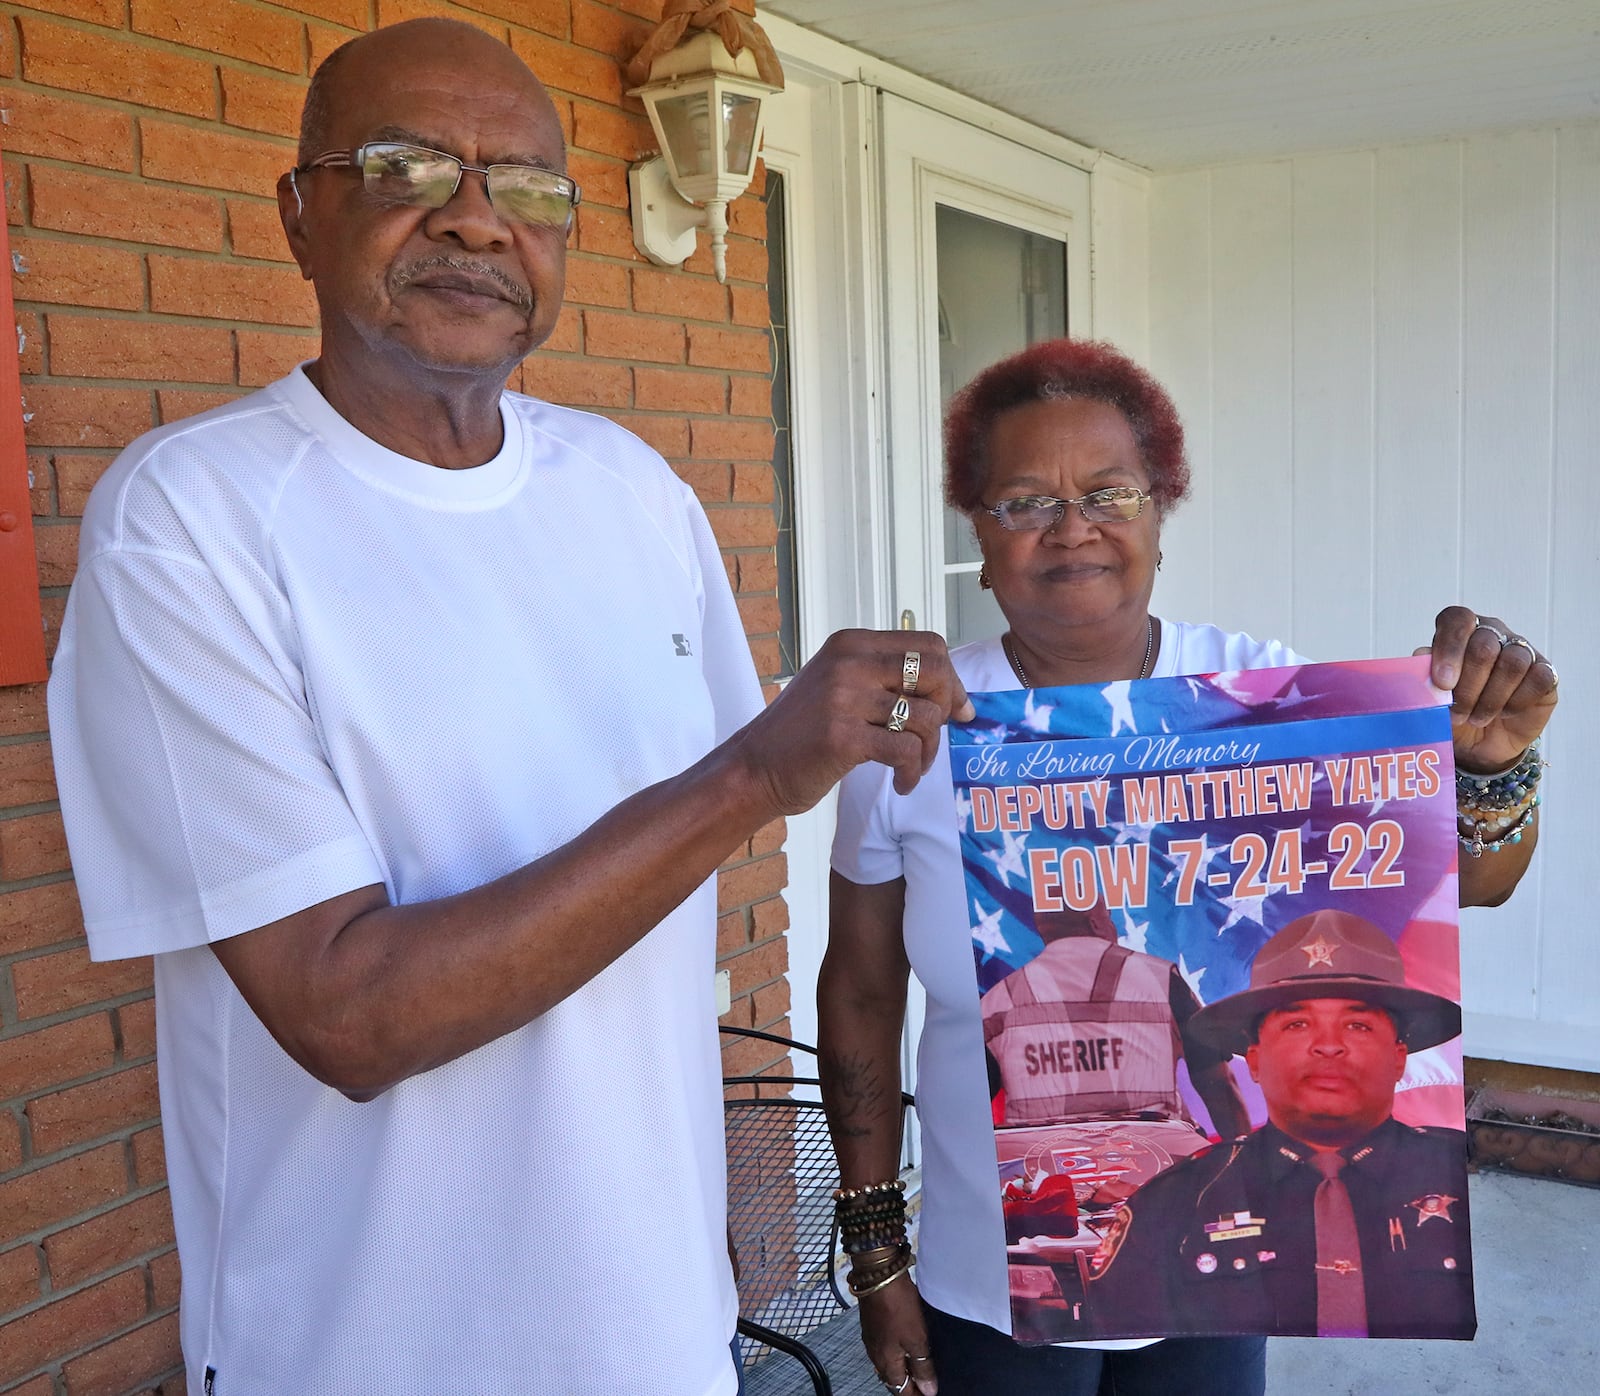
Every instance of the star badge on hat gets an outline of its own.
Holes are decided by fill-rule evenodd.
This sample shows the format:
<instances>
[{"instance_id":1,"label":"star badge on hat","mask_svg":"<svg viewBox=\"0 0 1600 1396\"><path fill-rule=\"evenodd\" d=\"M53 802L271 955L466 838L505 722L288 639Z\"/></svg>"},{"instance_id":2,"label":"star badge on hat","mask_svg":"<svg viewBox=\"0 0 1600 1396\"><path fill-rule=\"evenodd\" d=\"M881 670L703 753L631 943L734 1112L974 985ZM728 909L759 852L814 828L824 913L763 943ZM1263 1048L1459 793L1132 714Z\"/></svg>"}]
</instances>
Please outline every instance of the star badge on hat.
<instances>
[{"instance_id":1,"label":"star badge on hat","mask_svg":"<svg viewBox=\"0 0 1600 1396\"><path fill-rule=\"evenodd\" d=\"M1333 953L1338 946L1320 934L1317 938L1298 947L1303 952L1308 955L1307 971L1319 965L1326 965L1331 968L1334 964Z\"/></svg>"},{"instance_id":2,"label":"star badge on hat","mask_svg":"<svg viewBox=\"0 0 1600 1396\"><path fill-rule=\"evenodd\" d=\"M1438 1218L1442 1219L1453 1224L1454 1219L1450 1211L1451 1206L1461 1200L1453 1196L1442 1194L1428 1194L1407 1204L1418 1210L1418 1227L1428 1220Z\"/></svg>"}]
</instances>

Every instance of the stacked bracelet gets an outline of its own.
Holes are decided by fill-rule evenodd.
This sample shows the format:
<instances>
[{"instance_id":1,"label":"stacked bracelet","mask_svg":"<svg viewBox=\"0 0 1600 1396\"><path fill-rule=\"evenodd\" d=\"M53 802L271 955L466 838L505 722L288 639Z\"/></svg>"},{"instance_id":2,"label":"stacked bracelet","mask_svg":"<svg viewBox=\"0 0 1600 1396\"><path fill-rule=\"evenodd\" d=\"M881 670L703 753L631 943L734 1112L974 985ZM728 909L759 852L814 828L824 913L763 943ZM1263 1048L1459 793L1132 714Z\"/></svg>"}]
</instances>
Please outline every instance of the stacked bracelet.
<instances>
[{"instance_id":1,"label":"stacked bracelet","mask_svg":"<svg viewBox=\"0 0 1600 1396\"><path fill-rule=\"evenodd\" d=\"M1537 789L1547 763L1540 754L1541 743L1537 738L1514 764L1499 772L1478 774L1457 770L1458 838L1474 857L1520 842L1524 831L1531 825L1541 798Z\"/></svg>"},{"instance_id":2,"label":"stacked bracelet","mask_svg":"<svg viewBox=\"0 0 1600 1396\"><path fill-rule=\"evenodd\" d=\"M858 1298L880 1290L911 1268L913 1255L906 1233L905 1183L900 1179L855 1188L842 1188L834 1192L835 1218L851 1268L847 1281L851 1293Z\"/></svg>"},{"instance_id":3,"label":"stacked bracelet","mask_svg":"<svg viewBox=\"0 0 1600 1396\"><path fill-rule=\"evenodd\" d=\"M912 1262L912 1250L908 1240L902 1238L897 1245L891 1248L889 1258L873 1266L853 1265L847 1278L847 1285L852 1295L859 1299L878 1291L909 1270Z\"/></svg>"}]
</instances>

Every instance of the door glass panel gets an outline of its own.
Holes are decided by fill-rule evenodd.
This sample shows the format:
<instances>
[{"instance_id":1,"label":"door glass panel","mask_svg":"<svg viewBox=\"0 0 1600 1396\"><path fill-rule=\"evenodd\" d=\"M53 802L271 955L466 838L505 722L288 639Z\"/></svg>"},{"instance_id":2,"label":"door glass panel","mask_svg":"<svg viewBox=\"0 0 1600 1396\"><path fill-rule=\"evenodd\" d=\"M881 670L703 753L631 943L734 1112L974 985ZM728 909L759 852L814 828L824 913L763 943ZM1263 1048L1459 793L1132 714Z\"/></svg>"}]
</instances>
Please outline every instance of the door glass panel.
<instances>
[{"instance_id":1,"label":"door glass panel","mask_svg":"<svg viewBox=\"0 0 1600 1396\"><path fill-rule=\"evenodd\" d=\"M936 242L941 415L955 392L988 365L1030 344L1067 333L1066 243L941 204L936 207ZM970 523L963 515L945 508L944 567L947 639L952 646L1001 632L1006 623L991 594L979 588L977 577L981 559Z\"/></svg>"},{"instance_id":2,"label":"door glass panel","mask_svg":"<svg viewBox=\"0 0 1600 1396\"><path fill-rule=\"evenodd\" d=\"M777 528L776 564L779 619L779 679L791 678L800 668L799 642L800 626L798 590L799 544L797 538L794 503L795 476L791 416L789 281L785 176L768 167L765 191L767 239L769 316L771 327L771 413L773 428L773 507Z\"/></svg>"}]
</instances>

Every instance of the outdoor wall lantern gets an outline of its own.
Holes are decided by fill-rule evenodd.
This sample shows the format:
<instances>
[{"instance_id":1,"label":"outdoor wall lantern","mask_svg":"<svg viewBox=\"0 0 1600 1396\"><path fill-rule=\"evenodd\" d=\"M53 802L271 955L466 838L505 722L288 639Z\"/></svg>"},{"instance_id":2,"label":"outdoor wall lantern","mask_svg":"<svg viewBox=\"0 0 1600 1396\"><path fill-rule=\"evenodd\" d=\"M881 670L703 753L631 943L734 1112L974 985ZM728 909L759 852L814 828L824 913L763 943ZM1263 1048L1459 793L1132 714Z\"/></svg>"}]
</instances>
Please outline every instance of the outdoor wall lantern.
<instances>
[{"instance_id":1,"label":"outdoor wall lantern","mask_svg":"<svg viewBox=\"0 0 1600 1396\"><path fill-rule=\"evenodd\" d=\"M754 21L728 8L728 0L669 0L662 21L629 65L630 94L643 100L662 154L631 168L629 179L634 245L657 265L680 266L695 250L698 227L709 228L715 275L726 281L727 204L750 186L765 124L765 100L783 88L782 70L768 40Z\"/></svg>"}]
</instances>

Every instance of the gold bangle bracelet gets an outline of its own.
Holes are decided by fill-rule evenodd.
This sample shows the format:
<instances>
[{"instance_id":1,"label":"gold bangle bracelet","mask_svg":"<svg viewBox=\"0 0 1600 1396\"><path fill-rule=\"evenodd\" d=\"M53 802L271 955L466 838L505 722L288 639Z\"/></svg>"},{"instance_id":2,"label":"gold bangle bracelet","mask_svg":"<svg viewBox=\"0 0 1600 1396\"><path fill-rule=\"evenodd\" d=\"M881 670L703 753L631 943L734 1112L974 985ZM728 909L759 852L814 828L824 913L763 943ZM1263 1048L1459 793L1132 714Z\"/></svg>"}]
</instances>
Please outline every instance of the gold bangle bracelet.
<instances>
[{"instance_id":1,"label":"gold bangle bracelet","mask_svg":"<svg viewBox=\"0 0 1600 1396\"><path fill-rule=\"evenodd\" d=\"M901 1267L885 1278L864 1289L857 1290L854 1286L850 1286L850 1291L855 1298L860 1299L875 1293L883 1289L901 1276L907 1274L910 1268L910 1261L905 1265Z\"/></svg>"}]
</instances>

